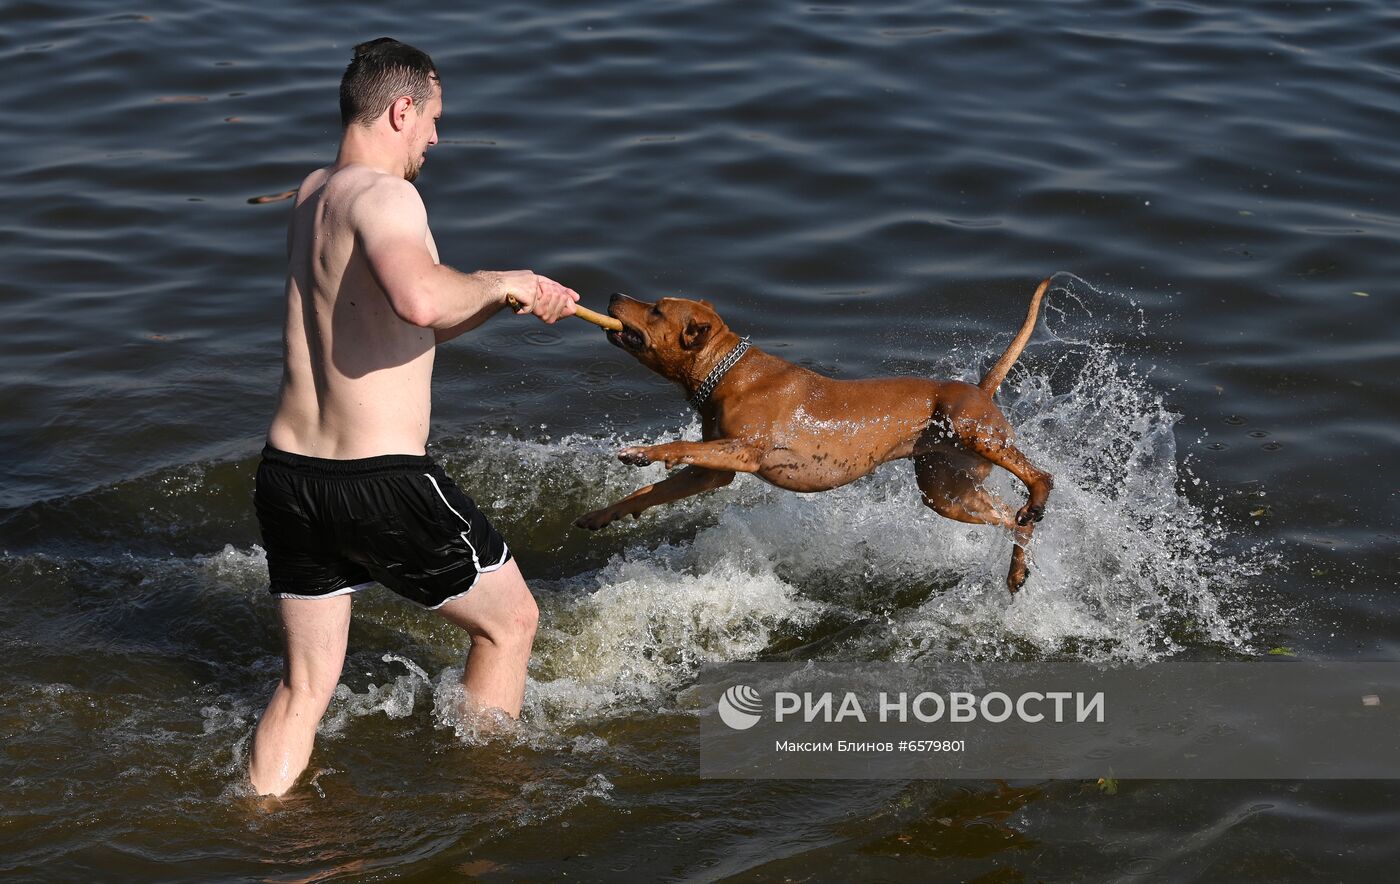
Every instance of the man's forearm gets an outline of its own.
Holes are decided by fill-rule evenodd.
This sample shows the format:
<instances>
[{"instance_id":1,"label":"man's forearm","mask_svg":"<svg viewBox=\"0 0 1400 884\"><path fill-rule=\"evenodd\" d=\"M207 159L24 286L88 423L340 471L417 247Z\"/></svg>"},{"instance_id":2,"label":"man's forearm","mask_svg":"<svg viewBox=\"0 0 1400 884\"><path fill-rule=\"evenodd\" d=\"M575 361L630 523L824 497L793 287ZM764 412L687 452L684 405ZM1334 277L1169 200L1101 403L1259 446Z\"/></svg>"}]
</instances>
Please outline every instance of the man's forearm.
<instances>
[{"instance_id":1,"label":"man's forearm","mask_svg":"<svg viewBox=\"0 0 1400 884\"><path fill-rule=\"evenodd\" d=\"M553 281L527 270L460 272L446 265L427 263L395 273L378 270L377 275L395 313L406 322L419 327L433 329L439 344L481 324L508 302L518 302L522 312L530 312L549 323L572 313L579 294Z\"/></svg>"},{"instance_id":2,"label":"man's forearm","mask_svg":"<svg viewBox=\"0 0 1400 884\"><path fill-rule=\"evenodd\" d=\"M502 286L503 273L493 271L479 271L467 274L445 265L434 265L434 271L425 292L427 304L421 306L417 324L434 329L439 344L483 323L505 304L505 292Z\"/></svg>"}]
</instances>

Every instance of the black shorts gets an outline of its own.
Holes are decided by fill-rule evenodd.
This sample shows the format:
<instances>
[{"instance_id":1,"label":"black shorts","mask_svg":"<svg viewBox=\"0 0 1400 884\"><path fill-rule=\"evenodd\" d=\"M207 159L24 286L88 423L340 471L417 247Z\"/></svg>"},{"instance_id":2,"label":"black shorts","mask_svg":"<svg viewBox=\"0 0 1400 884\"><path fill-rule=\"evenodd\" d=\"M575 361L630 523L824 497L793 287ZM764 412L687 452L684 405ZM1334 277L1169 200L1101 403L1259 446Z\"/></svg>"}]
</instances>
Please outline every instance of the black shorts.
<instances>
[{"instance_id":1,"label":"black shorts","mask_svg":"<svg viewBox=\"0 0 1400 884\"><path fill-rule=\"evenodd\" d=\"M500 568L512 557L505 541L473 503L429 456L391 455L354 460L329 460L284 452L269 446L264 449L256 477L255 506L267 555L272 594L285 598L323 598L352 592L376 582L417 603L433 609L469 592L480 574Z\"/></svg>"}]
</instances>

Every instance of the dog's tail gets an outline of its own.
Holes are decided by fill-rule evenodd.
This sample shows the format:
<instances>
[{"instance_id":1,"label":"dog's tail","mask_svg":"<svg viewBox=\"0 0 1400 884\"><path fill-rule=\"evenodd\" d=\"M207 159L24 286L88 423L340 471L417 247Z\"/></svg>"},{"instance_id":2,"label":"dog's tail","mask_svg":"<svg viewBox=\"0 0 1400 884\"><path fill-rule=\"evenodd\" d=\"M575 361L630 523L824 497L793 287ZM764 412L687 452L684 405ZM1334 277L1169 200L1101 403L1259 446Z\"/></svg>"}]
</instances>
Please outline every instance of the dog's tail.
<instances>
[{"instance_id":1,"label":"dog's tail","mask_svg":"<svg viewBox=\"0 0 1400 884\"><path fill-rule=\"evenodd\" d=\"M990 395L995 393L1018 358L1032 335L1037 321L1040 304L1053 277L1047 277L1040 283L1031 300L1027 318L1017 335L1000 358L979 383L979 388Z\"/></svg>"}]
</instances>

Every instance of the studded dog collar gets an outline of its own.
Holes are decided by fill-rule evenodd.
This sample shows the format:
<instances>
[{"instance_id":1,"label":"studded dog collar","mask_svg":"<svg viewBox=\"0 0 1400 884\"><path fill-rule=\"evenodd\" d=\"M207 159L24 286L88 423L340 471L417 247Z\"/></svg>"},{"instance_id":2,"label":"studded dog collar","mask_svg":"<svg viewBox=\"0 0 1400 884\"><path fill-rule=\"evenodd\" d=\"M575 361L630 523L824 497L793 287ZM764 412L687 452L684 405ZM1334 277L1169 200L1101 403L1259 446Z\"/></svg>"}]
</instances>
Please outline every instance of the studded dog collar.
<instances>
[{"instance_id":1,"label":"studded dog collar","mask_svg":"<svg viewBox=\"0 0 1400 884\"><path fill-rule=\"evenodd\" d=\"M718 363L688 400L691 407L698 411L709 399L715 388L727 373L750 348L749 339L746 337Z\"/></svg>"}]
</instances>

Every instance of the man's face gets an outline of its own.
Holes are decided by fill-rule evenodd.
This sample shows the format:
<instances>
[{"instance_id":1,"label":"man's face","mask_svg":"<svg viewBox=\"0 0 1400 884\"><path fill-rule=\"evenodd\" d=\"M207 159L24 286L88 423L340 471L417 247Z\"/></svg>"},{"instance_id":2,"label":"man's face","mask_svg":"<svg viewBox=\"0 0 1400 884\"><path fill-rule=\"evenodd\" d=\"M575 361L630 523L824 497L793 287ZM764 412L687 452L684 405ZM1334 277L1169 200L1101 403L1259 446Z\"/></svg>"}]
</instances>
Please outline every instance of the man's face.
<instances>
[{"instance_id":1,"label":"man's face","mask_svg":"<svg viewBox=\"0 0 1400 884\"><path fill-rule=\"evenodd\" d=\"M410 114L409 118L412 122L412 128L407 132L409 149L405 164L404 177L409 182L416 180L426 159L427 148L438 142L437 123L441 115L443 106L441 88L435 82L432 97L426 103L419 106L417 114Z\"/></svg>"}]
</instances>

